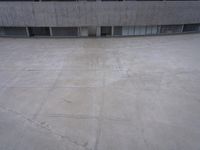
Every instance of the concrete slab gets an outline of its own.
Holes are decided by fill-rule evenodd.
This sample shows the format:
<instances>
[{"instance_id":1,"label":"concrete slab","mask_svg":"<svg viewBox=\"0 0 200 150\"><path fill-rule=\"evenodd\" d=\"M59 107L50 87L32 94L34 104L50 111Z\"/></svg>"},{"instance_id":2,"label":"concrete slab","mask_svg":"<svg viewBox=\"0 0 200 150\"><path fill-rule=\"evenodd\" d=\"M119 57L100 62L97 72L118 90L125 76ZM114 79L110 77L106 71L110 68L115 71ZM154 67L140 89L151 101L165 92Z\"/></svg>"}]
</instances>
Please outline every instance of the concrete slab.
<instances>
[{"instance_id":1,"label":"concrete slab","mask_svg":"<svg viewBox=\"0 0 200 150\"><path fill-rule=\"evenodd\" d=\"M31 150L35 149L54 150L130 150L134 149L141 150L153 150L157 149L166 150L199 150L200 132L200 52L200 34L190 34L186 35L124 38L109 38L61 39L50 39L40 38L30 39L0 38L0 150Z\"/></svg>"},{"instance_id":2,"label":"concrete slab","mask_svg":"<svg viewBox=\"0 0 200 150\"><path fill-rule=\"evenodd\" d=\"M62 117L73 115L71 116L84 117L94 117L94 118L99 116L100 110L100 106L102 98L102 95L103 91L99 88L85 88L79 87L81 88L56 88L51 91L47 97L48 101L47 102L44 106L41 113L43 115L59 117L60 116L64 116Z\"/></svg>"},{"instance_id":3,"label":"concrete slab","mask_svg":"<svg viewBox=\"0 0 200 150\"><path fill-rule=\"evenodd\" d=\"M18 71L13 70L15 71L9 70L1 70L0 73L0 87L9 86L9 84L13 83L12 82L16 77L18 73Z\"/></svg>"},{"instance_id":4,"label":"concrete slab","mask_svg":"<svg viewBox=\"0 0 200 150\"><path fill-rule=\"evenodd\" d=\"M43 102L46 98L50 89L46 88L40 88L16 87L10 87L12 88L7 88L3 90L2 94L0 96L0 105L13 111L28 117L31 118L33 118L37 113L41 106Z\"/></svg>"},{"instance_id":5,"label":"concrete slab","mask_svg":"<svg viewBox=\"0 0 200 150\"><path fill-rule=\"evenodd\" d=\"M51 70L53 71L45 70L40 71L42 70L37 71L33 70L30 70L26 71L22 71L17 75L15 79L14 79L12 84L10 84L10 87L44 87L48 88L47 87L51 88L55 83L59 74L59 71Z\"/></svg>"},{"instance_id":6,"label":"concrete slab","mask_svg":"<svg viewBox=\"0 0 200 150\"><path fill-rule=\"evenodd\" d=\"M56 81L55 86L56 87L89 87L102 87L103 85L103 73L102 71L88 70L65 70L63 71L62 71Z\"/></svg>"}]
</instances>

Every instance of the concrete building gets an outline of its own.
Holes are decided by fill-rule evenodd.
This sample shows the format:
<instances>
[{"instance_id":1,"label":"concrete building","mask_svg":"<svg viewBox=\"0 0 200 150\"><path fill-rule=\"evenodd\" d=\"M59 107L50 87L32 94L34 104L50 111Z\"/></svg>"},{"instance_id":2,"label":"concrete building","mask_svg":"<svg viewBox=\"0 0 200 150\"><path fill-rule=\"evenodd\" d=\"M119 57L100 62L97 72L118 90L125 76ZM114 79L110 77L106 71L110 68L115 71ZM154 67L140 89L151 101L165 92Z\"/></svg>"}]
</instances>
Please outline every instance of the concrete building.
<instances>
[{"instance_id":1,"label":"concrete building","mask_svg":"<svg viewBox=\"0 0 200 150\"><path fill-rule=\"evenodd\" d=\"M110 0L95 1L93 0L84 1L68 0L8 0L0 0L0 36L13 36L32 37L37 36L66 37L109 36L123 36L146 35L171 34L177 33L196 32L200 32L200 1L148 1Z\"/></svg>"}]
</instances>

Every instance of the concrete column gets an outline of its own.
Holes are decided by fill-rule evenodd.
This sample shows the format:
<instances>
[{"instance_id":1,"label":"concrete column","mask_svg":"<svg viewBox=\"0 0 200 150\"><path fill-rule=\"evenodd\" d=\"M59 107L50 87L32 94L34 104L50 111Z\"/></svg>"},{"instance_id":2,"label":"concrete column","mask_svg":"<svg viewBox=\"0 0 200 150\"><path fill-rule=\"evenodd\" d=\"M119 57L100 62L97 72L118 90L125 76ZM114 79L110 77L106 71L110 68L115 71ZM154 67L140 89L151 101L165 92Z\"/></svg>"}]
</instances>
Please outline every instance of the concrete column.
<instances>
[{"instance_id":1,"label":"concrete column","mask_svg":"<svg viewBox=\"0 0 200 150\"><path fill-rule=\"evenodd\" d=\"M50 28L49 26L50 36L53 37L53 34L51 26Z\"/></svg>"},{"instance_id":2,"label":"concrete column","mask_svg":"<svg viewBox=\"0 0 200 150\"><path fill-rule=\"evenodd\" d=\"M114 26L112 26L111 29L111 36L114 36Z\"/></svg>"},{"instance_id":3,"label":"concrete column","mask_svg":"<svg viewBox=\"0 0 200 150\"><path fill-rule=\"evenodd\" d=\"M78 29L77 33L78 31L77 36L78 37L80 37L81 31L81 27L77 27Z\"/></svg>"},{"instance_id":4,"label":"concrete column","mask_svg":"<svg viewBox=\"0 0 200 150\"><path fill-rule=\"evenodd\" d=\"M96 36L99 37L101 36L101 27L97 27Z\"/></svg>"},{"instance_id":5,"label":"concrete column","mask_svg":"<svg viewBox=\"0 0 200 150\"><path fill-rule=\"evenodd\" d=\"M181 34L183 31L184 25L182 25Z\"/></svg>"},{"instance_id":6,"label":"concrete column","mask_svg":"<svg viewBox=\"0 0 200 150\"><path fill-rule=\"evenodd\" d=\"M29 32L28 27L26 27L26 33L27 37L30 37L30 33Z\"/></svg>"}]
</instances>

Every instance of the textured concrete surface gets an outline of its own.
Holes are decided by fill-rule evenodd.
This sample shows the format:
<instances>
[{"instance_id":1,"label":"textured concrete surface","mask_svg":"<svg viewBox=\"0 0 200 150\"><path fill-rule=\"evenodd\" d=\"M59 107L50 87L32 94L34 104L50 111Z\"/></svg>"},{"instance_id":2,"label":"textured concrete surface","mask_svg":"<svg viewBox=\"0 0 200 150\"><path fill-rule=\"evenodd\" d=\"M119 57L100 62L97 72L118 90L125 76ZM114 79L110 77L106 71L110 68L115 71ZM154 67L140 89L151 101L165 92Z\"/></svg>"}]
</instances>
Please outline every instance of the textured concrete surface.
<instances>
[{"instance_id":1,"label":"textured concrete surface","mask_svg":"<svg viewBox=\"0 0 200 150\"><path fill-rule=\"evenodd\" d=\"M80 1L79 2L75 1L76 2L0 2L0 26L51 26L49 27L58 26L63 27L70 26L118 26L151 25L183 24L200 23L200 1L144 1L140 2L136 1L114 1L104 2L100 1L96 2Z\"/></svg>"},{"instance_id":2,"label":"textured concrete surface","mask_svg":"<svg viewBox=\"0 0 200 150\"><path fill-rule=\"evenodd\" d=\"M124 38L66 39L26 39L0 38L0 150L199 150L200 146L200 41L200 34L192 34L188 35L166 36L146 37Z\"/></svg>"}]
</instances>

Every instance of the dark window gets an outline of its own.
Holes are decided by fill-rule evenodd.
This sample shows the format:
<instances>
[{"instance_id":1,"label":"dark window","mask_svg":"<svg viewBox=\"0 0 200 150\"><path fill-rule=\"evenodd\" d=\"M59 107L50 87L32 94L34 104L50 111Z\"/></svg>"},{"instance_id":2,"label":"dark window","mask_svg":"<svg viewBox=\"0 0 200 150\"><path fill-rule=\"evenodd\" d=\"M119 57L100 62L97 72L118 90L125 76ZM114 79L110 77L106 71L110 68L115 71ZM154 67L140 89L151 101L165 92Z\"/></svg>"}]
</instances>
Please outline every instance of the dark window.
<instances>
[{"instance_id":1,"label":"dark window","mask_svg":"<svg viewBox=\"0 0 200 150\"><path fill-rule=\"evenodd\" d=\"M0 35L3 36L27 36L26 29L25 27L0 27Z\"/></svg>"},{"instance_id":2,"label":"dark window","mask_svg":"<svg viewBox=\"0 0 200 150\"><path fill-rule=\"evenodd\" d=\"M160 33L169 34L174 33L178 33L182 32L182 25L162 25L160 31Z\"/></svg>"},{"instance_id":3,"label":"dark window","mask_svg":"<svg viewBox=\"0 0 200 150\"><path fill-rule=\"evenodd\" d=\"M114 27L114 35L117 36L121 36L122 34L122 27L121 26L118 26Z\"/></svg>"},{"instance_id":4,"label":"dark window","mask_svg":"<svg viewBox=\"0 0 200 150\"><path fill-rule=\"evenodd\" d=\"M184 24L183 32L192 32L199 31L200 27L200 24L186 24L185 26Z\"/></svg>"},{"instance_id":5,"label":"dark window","mask_svg":"<svg viewBox=\"0 0 200 150\"><path fill-rule=\"evenodd\" d=\"M52 31L53 36L78 36L78 28L76 27L54 27L53 26Z\"/></svg>"},{"instance_id":6,"label":"dark window","mask_svg":"<svg viewBox=\"0 0 200 150\"><path fill-rule=\"evenodd\" d=\"M101 27L101 36L111 36L112 32L112 27L108 26L104 26L106 27Z\"/></svg>"},{"instance_id":7,"label":"dark window","mask_svg":"<svg viewBox=\"0 0 200 150\"><path fill-rule=\"evenodd\" d=\"M29 35L32 36L50 36L50 32L48 27L30 27L28 28L29 32Z\"/></svg>"}]
</instances>

